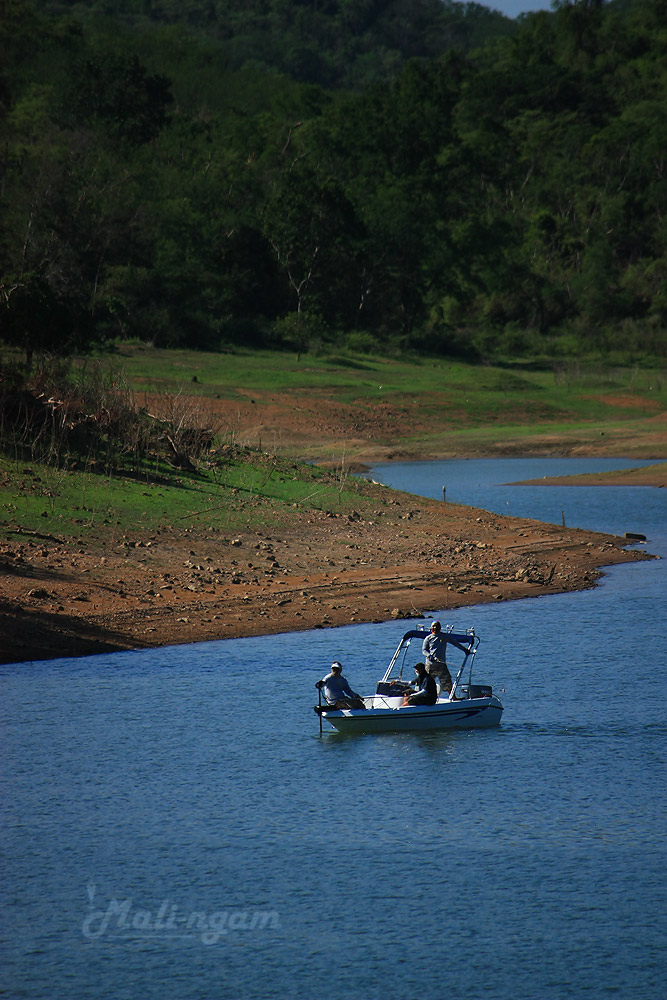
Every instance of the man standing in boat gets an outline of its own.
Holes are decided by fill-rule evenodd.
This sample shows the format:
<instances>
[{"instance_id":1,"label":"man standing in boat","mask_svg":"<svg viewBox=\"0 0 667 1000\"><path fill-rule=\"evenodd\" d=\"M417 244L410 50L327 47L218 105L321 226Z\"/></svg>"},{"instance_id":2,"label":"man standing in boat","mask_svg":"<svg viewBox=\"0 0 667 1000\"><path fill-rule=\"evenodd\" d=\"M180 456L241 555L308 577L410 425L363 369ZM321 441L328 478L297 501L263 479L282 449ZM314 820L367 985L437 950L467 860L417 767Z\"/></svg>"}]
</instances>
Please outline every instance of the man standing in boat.
<instances>
[{"instance_id":1,"label":"man standing in boat","mask_svg":"<svg viewBox=\"0 0 667 1000\"><path fill-rule=\"evenodd\" d=\"M324 690L324 694L328 707L338 709L347 708L364 709L365 705L360 695L352 691L347 680L342 674L342 666L340 662L334 661L331 666L331 672L323 679L317 682L316 687Z\"/></svg>"},{"instance_id":2,"label":"man standing in boat","mask_svg":"<svg viewBox=\"0 0 667 1000\"><path fill-rule=\"evenodd\" d=\"M438 679L441 691L444 690L451 695L452 679L446 661L446 638L441 631L441 623L437 620L432 623L430 632L423 641L422 648L422 653L425 659L425 669L432 677Z\"/></svg>"}]
</instances>

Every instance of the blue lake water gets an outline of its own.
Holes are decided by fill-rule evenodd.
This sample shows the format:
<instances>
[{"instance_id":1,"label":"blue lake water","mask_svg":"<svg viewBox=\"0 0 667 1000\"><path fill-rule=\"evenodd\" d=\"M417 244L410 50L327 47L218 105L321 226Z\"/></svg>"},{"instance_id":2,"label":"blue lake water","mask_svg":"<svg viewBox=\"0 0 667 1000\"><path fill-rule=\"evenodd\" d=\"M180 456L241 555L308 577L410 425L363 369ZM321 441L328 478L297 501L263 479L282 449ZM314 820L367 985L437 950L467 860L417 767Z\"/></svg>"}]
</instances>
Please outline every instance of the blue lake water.
<instances>
[{"instance_id":1,"label":"blue lake water","mask_svg":"<svg viewBox=\"0 0 667 1000\"><path fill-rule=\"evenodd\" d=\"M10 998L81 1000L101 997L248 1000L441 1000L603 998L658 1000L665 995L665 787L667 635L667 560L663 560L610 568L601 586L583 593L465 608L443 618L482 635L476 678L493 684L506 706L501 726L487 731L343 737L332 732L319 736L314 683L338 657L355 689L372 690L406 623L391 623L1 667L3 764L3 988ZM667 558L667 491L643 488L511 487L501 484L563 471L595 471L599 461L530 459L384 466L372 476L412 492L449 499L519 515L605 530L647 534L647 550Z\"/></svg>"}]
</instances>

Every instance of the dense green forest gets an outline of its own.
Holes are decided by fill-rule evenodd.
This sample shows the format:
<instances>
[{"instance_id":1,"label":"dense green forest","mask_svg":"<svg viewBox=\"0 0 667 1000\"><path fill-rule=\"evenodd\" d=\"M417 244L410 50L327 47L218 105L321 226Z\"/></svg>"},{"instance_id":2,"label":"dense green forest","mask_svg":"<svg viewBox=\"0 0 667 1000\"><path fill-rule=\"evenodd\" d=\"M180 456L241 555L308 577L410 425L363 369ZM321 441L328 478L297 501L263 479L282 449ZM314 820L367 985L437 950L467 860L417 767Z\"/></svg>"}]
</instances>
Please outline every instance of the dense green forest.
<instances>
[{"instance_id":1,"label":"dense green forest","mask_svg":"<svg viewBox=\"0 0 667 1000\"><path fill-rule=\"evenodd\" d=\"M32 351L81 351L124 336L162 345L224 350L237 344L311 349L329 343L359 350L423 350L477 357L500 355L664 355L667 293L667 0L579 0L511 21L479 5L423 0L120 0L46 4L20 0L0 0L0 335L5 342Z\"/></svg>"}]
</instances>

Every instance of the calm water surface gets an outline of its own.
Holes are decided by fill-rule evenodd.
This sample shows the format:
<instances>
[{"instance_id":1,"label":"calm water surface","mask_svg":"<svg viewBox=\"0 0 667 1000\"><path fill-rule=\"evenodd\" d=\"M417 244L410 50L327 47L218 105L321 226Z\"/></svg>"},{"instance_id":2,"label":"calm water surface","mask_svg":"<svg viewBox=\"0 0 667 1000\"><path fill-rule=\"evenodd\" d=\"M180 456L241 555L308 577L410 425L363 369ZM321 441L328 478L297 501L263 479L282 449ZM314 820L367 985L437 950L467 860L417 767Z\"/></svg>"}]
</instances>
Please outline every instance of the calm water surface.
<instances>
[{"instance_id":1,"label":"calm water surface","mask_svg":"<svg viewBox=\"0 0 667 1000\"><path fill-rule=\"evenodd\" d=\"M459 609L451 620L462 627L474 624L482 638L476 675L503 694L503 724L492 731L343 737L332 732L319 737L314 682L337 656L355 687L371 691L404 627L395 623L1 667L3 766L3 983L7 996L49 1000L96 998L402 1000L611 998L657 1000L664 996L665 882L665 783L667 635L665 560L612 568L600 587L584 593ZM667 490L505 487L500 484L563 470L559 459L384 466L373 476L422 495L441 496L444 482L450 499L528 516L585 527L646 533L648 551L667 556ZM578 460L575 471L593 471L600 463Z\"/></svg>"}]
</instances>

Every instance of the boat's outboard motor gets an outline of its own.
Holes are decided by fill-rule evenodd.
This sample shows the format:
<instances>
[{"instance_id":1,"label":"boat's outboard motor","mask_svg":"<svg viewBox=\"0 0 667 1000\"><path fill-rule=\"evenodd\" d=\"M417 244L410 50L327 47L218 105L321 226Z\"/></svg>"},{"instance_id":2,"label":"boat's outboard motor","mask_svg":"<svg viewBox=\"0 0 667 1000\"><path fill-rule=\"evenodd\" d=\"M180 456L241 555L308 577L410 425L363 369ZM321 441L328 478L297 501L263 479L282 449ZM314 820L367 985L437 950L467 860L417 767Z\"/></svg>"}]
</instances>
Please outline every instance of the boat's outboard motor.
<instances>
[{"instance_id":1,"label":"boat's outboard motor","mask_svg":"<svg viewBox=\"0 0 667 1000\"><path fill-rule=\"evenodd\" d=\"M457 694L459 698L471 699L482 698L488 698L492 696L492 686L488 685L461 685L458 689Z\"/></svg>"}]
</instances>

